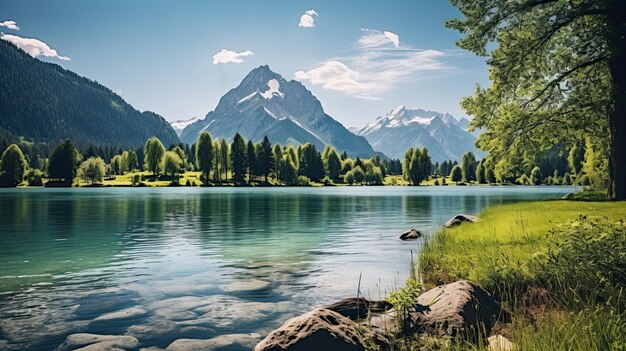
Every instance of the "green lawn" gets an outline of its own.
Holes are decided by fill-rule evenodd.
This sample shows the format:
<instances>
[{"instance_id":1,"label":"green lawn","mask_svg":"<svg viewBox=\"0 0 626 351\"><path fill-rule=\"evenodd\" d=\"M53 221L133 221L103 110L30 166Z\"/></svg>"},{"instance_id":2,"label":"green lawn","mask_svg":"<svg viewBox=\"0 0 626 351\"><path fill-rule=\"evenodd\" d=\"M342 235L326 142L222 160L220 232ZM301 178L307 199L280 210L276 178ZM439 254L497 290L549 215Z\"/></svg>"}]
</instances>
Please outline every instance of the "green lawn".
<instances>
[{"instance_id":1,"label":"green lawn","mask_svg":"<svg viewBox=\"0 0 626 351\"><path fill-rule=\"evenodd\" d=\"M455 228L438 231L430 242L425 245L419 260L421 276L427 286L442 284L461 279L470 279L492 293L511 314L511 323L499 323L495 331L508 337L522 350L626 350L626 223L626 202L594 202L561 200L500 205L487 208L482 212L478 223L465 223ZM475 346L459 345L460 350L475 350Z\"/></svg>"}]
</instances>

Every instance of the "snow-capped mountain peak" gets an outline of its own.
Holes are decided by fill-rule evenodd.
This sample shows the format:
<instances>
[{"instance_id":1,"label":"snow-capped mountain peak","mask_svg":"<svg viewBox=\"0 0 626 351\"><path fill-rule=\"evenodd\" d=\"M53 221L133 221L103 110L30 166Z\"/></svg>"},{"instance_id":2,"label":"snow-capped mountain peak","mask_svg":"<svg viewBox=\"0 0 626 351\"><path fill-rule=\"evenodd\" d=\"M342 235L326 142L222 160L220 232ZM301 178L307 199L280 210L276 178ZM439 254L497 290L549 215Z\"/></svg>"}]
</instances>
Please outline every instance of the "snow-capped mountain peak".
<instances>
[{"instance_id":1,"label":"snow-capped mountain peak","mask_svg":"<svg viewBox=\"0 0 626 351\"><path fill-rule=\"evenodd\" d=\"M347 151L350 155L371 156L373 150L365 138L354 135L338 122L324 112L319 100L299 82L293 80L287 81L280 75L272 71L266 64L252 70L243 79L239 85L226 93L220 100L214 111L208 113L205 118L189 126L182 132L180 137L183 142L191 143L195 141L202 130L210 132L214 138L231 138L237 132L254 141L260 141L266 134L272 142L284 144L303 144L309 142L322 149L326 143L332 145L339 151Z\"/></svg>"},{"instance_id":2,"label":"snow-capped mountain peak","mask_svg":"<svg viewBox=\"0 0 626 351\"><path fill-rule=\"evenodd\" d=\"M419 109L409 109L404 106L398 106L385 115L378 117L361 128L351 129L358 135L364 136L372 145L376 151L380 151L393 158L400 158L409 147L426 147L434 161L441 161L451 159L459 159L464 152L471 151L480 154L473 144L475 137L456 124L462 123L465 127L467 122L465 118L458 122L451 114Z\"/></svg>"},{"instance_id":3,"label":"snow-capped mountain peak","mask_svg":"<svg viewBox=\"0 0 626 351\"><path fill-rule=\"evenodd\" d=\"M192 124L199 120L196 116L192 118L187 120L179 120L172 122L170 122L170 124L177 134L180 135L180 134L187 126Z\"/></svg>"}]
</instances>

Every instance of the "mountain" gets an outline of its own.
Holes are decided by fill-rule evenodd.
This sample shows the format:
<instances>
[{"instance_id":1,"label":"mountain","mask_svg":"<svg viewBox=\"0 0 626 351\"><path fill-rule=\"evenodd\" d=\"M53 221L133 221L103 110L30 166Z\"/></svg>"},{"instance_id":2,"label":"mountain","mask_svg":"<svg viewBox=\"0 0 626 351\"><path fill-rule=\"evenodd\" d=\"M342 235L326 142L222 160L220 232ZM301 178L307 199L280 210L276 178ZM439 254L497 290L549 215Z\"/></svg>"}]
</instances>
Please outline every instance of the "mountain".
<instances>
[{"instance_id":1,"label":"mountain","mask_svg":"<svg viewBox=\"0 0 626 351\"><path fill-rule=\"evenodd\" d=\"M192 118L187 120L178 120L174 122L170 122L170 124L177 134L178 135L180 135L183 130L189 125L199 120L199 118L195 117Z\"/></svg>"},{"instance_id":2,"label":"mountain","mask_svg":"<svg viewBox=\"0 0 626 351\"><path fill-rule=\"evenodd\" d=\"M326 143L334 146L339 153L345 151L352 156L369 157L375 152L365 138L353 134L341 124L325 113L319 100L299 82L294 80L288 81L265 65L252 70L236 88L232 89L222 97L214 111L208 113L205 118L186 127L179 136L184 143L195 143L200 132L206 130L215 138L224 138L231 139L237 132L254 141L260 141L266 134L273 143L288 144L300 144L311 143L322 149Z\"/></svg>"},{"instance_id":3,"label":"mountain","mask_svg":"<svg viewBox=\"0 0 626 351\"><path fill-rule=\"evenodd\" d=\"M464 118L457 121L451 114L419 109L406 109L403 105L394 109L385 115L377 118L361 128L351 129L356 134L364 137L369 141L376 151L379 151L392 158L401 159L408 148L413 147L426 147L434 163L446 160L459 160L463 153L471 150L478 157L485 155L474 146L475 136L466 131L469 121Z\"/></svg>"},{"instance_id":4,"label":"mountain","mask_svg":"<svg viewBox=\"0 0 626 351\"><path fill-rule=\"evenodd\" d=\"M54 144L65 138L70 138L80 147L91 145L112 145L125 148L142 146L150 136L157 136L166 145L179 142L176 133L164 118L152 112L140 112L127 103L118 95L96 82L80 76L55 64L44 62L31 56L7 41L0 40L0 135L12 139L22 136L37 142L48 142Z\"/></svg>"}]
</instances>

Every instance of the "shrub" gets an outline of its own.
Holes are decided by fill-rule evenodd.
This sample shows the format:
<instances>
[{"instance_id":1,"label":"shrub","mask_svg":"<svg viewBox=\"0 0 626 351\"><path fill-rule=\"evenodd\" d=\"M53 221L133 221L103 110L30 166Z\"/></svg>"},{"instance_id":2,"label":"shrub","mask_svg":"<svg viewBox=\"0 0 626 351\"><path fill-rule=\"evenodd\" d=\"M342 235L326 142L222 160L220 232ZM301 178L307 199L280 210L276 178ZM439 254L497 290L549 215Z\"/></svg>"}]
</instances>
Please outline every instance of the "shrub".
<instances>
[{"instance_id":1,"label":"shrub","mask_svg":"<svg viewBox=\"0 0 626 351\"><path fill-rule=\"evenodd\" d=\"M310 180L308 177L304 176L299 176L297 179L296 185L303 186L308 186L310 182Z\"/></svg>"},{"instance_id":2,"label":"shrub","mask_svg":"<svg viewBox=\"0 0 626 351\"><path fill-rule=\"evenodd\" d=\"M29 170L26 175L26 178L29 186L41 186L43 185L42 178L42 172L38 169L29 169Z\"/></svg>"}]
</instances>

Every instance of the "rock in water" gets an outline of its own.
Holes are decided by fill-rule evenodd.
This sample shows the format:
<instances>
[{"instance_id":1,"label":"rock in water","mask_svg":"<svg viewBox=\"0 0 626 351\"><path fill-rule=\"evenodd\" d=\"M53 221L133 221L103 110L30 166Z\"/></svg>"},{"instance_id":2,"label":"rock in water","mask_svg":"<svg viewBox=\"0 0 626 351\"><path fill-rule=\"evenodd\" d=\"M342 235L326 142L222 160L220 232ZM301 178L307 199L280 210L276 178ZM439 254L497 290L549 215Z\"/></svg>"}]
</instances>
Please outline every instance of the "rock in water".
<instances>
[{"instance_id":1,"label":"rock in water","mask_svg":"<svg viewBox=\"0 0 626 351\"><path fill-rule=\"evenodd\" d=\"M478 222L479 218L474 216L463 214L459 214L452 218L444 224L444 228L449 229L457 226L464 222Z\"/></svg>"},{"instance_id":2,"label":"rock in water","mask_svg":"<svg viewBox=\"0 0 626 351\"><path fill-rule=\"evenodd\" d=\"M490 294L472 282L463 280L434 288L420 295L417 301L425 310L415 317L419 322L421 331L436 336L460 337L475 340L489 334L492 328L502 312L501 308Z\"/></svg>"},{"instance_id":3,"label":"rock in water","mask_svg":"<svg viewBox=\"0 0 626 351\"><path fill-rule=\"evenodd\" d=\"M347 298L326 307L326 308L352 320L364 319L368 317L368 314L376 314L383 313L389 310L393 307L390 303L384 300L378 301L371 301L361 297L359 298Z\"/></svg>"},{"instance_id":4,"label":"rock in water","mask_svg":"<svg viewBox=\"0 0 626 351\"><path fill-rule=\"evenodd\" d=\"M402 240L414 240L419 238L422 237L423 234L419 231L415 229L409 229L411 230L405 232L401 234L399 238Z\"/></svg>"},{"instance_id":5,"label":"rock in water","mask_svg":"<svg viewBox=\"0 0 626 351\"><path fill-rule=\"evenodd\" d=\"M385 342L381 337L367 330L340 314L327 309L317 309L300 316L290 319L279 328L271 333L255 347L254 351L315 351L322 350L345 351L365 351L366 339L381 344Z\"/></svg>"},{"instance_id":6,"label":"rock in water","mask_svg":"<svg viewBox=\"0 0 626 351\"><path fill-rule=\"evenodd\" d=\"M84 333L75 333L77 334L72 334L67 337L63 344L56 348L55 351L62 351L79 349L90 350L94 351L99 350L118 350L135 349L139 343L135 337L129 336L103 335Z\"/></svg>"}]
</instances>

